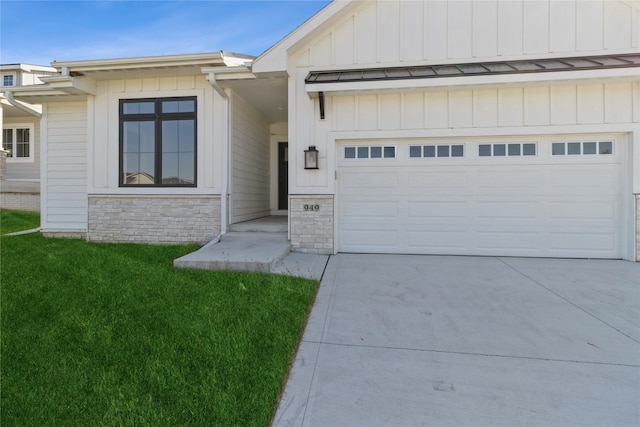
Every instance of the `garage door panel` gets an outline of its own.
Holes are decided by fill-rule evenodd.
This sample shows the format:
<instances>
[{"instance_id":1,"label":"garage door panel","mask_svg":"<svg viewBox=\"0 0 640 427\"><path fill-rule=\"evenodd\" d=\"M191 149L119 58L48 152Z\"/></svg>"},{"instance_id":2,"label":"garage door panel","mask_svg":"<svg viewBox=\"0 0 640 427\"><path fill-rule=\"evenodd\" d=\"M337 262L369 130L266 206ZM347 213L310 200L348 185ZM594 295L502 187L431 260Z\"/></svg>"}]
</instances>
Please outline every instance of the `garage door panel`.
<instances>
[{"instance_id":1,"label":"garage door panel","mask_svg":"<svg viewBox=\"0 0 640 427\"><path fill-rule=\"evenodd\" d=\"M465 252L469 241L468 232L461 227L457 230L450 228L446 230L431 228L433 229L419 229L413 230L408 234L407 247L401 248L400 253L407 253L436 253L443 250L459 252Z\"/></svg>"},{"instance_id":2,"label":"garage door panel","mask_svg":"<svg viewBox=\"0 0 640 427\"><path fill-rule=\"evenodd\" d=\"M568 200L566 201L555 201L550 203L550 213L549 217L552 219L567 219L574 221L588 220L588 221L600 219L608 222L615 221L619 215L617 203L612 199L608 204L598 200L582 201L574 201Z\"/></svg>"},{"instance_id":3,"label":"garage door panel","mask_svg":"<svg viewBox=\"0 0 640 427\"><path fill-rule=\"evenodd\" d=\"M342 233L345 242L350 242L344 249L356 252L384 252L395 253L400 244L399 232L396 227L378 228L372 233L370 228L362 224L350 224L345 226Z\"/></svg>"},{"instance_id":4,"label":"garage door panel","mask_svg":"<svg viewBox=\"0 0 640 427\"><path fill-rule=\"evenodd\" d=\"M399 179L398 172L388 171L377 171L373 169L362 171L344 172L341 177L343 181L343 188L347 194L362 194L368 191L380 193L381 189L397 188L399 184Z\"/></svg>"},{"instance_id":5,"label":"garage door panel","mask_svg":"<svg viewBox=\"0 0 640 427\"><path fill-rule=\"evenodd\" d=\"M441 168L437 170L429 172L418 170L407 170L407 181L409 189L417 189L420 191L427 189L452 190L457 189L465 190L468 185L468 172L463 173L447 171Z\"/></svg>"},{"instance_id":6,"label":"garage door panel","mask_svg":"<svg viewBox=\"0 0 640 427\"><path fill-rule=\"evenodd\" d=\"M424 220L441 218L442 219L465 219L468 215L468 201L439 201L435 200L431 201L425 200L423 201L407 201L407 216L409 220L414 220L416 219L421 222Z\"/></svg>"},{"instance_id":7,"label":"garage door panel","mask_svg":"<svg viewBox=\"0 0 640 427\"><path fill-rule=\"evenodd\" d=\"M541 212L540 203L517 199L510 201L478 201L476 204L476 213L478 218L484 219L488 218L499 219L508 219L512 220L525 219L535 219L541 217Z\"/></svg>"},{"instance_id":8,"label":"garage door panel","mask_svg":"<svg viewBox=\"0 0 640 427\"><path fill-rule=\"evenodd\" d=\"M342 216L346 219L351 217L356 219L367 218L387 219L394 220L398 217L399 211L399 202L394 200L386 201L376 201L363 200L359 201L349 201L342 204Z\"/></svg>"},{"instance_id":9,"label":"garage door panel","mask_svg":"<svg viewBox=\"0 0 640 427\"><path fill-rule=\"evenodd\" d=\"M479 170L477 173L477 187L486 190L496 189L502 192L517 189L520 191L537 188L540 184L540 174L532 167L527 167L531 170L527 171L510 167L501 167L499 171L485 171Z\"/></svg>"},{"instance_id":10,"label":"garage door panel","mask_svg":"<svg viewBox=\"0 0 640 427\"><path fill-rule=\"evenodd\" d=\"M556 192L566 193L570 191L576 194L592 193L595 190L609 194L620 188L621 175L619 165L592 165L592 167L571 165L563 167L556 166L548 168L548 173L550 177L549 183Z\"/></svg>"},{"instance_id":11,"label":"garage door panel","mask_svg":"<svg viewBox=\"0 0 640 427\"><path fill-rule=\"evenodd\" d=\"M550 252L556 256L570 256L577 251L579 251L587 256L598 258L606 257L620 245L614 230L606 231L608 230L596 231L591 232L577 231L571 232L557 231L549 233Z\"/></svg>"},{"instance_id":12,"label":"garage door panel","mask_svg":"<svg viewBox=\"0 0 640 427\"><path fill-rule=\"evenodd\" d=\"M507 230L499 231L491 230L476 231L476 247L485 254L494 253L500 253L504 254L511 253L518 254L533 253L538 252L541 244L540 234L535 231L527 231ZM519 251L516 253L512 252L515 250Z\"/></svg>"}]
</instances>

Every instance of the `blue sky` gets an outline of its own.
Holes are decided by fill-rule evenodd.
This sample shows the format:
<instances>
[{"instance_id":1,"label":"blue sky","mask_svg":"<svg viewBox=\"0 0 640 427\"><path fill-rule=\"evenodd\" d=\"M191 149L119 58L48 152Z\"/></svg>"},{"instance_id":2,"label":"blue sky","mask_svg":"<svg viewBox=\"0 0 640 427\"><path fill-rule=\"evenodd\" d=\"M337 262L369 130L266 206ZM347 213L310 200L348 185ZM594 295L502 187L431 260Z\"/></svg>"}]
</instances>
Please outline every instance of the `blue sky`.
<instances>
[{"instance_id":1,"label":"blue sky","mask_svg":"<svg viewBox=\"0 0 640 427\"><path fill-rule=\"evenodd\" d=\"M257 56L263 52L328 4L331 0L237 0L233 1L211 0L135 1L125 0L113 1L91 0L60 1L0 0L0 64L23 63L47 65L54 60L77 60L172 54L209 52L223 50Z\"/></svg>"}]
</instances>

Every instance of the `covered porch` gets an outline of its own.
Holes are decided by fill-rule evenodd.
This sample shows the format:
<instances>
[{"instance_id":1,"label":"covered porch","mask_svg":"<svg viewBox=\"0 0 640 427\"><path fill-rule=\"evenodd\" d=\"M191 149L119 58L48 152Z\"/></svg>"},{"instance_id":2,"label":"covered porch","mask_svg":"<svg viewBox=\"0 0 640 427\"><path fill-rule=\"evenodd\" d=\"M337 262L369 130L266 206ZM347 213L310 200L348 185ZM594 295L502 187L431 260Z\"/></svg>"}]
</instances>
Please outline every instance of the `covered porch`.
<instances>
[{"instance_id":1,"label":"covered porch","mask_svg":"<svg viewBox=\"0 0 640 427\"><path fill-rule=\"evenodd\" d=\"M228 118L227 135L221 135L227 142L227 171L223 174L227 182L222 185L227 194L222 194L222 201L227 203L226 210L223 205L222 234L237 231L265 231L264 227L287 233L289 178L288 121L287 76L259 78L244 66L232 67L206 67L201 70L216 90Z\"/></svg>"}]
</instances>

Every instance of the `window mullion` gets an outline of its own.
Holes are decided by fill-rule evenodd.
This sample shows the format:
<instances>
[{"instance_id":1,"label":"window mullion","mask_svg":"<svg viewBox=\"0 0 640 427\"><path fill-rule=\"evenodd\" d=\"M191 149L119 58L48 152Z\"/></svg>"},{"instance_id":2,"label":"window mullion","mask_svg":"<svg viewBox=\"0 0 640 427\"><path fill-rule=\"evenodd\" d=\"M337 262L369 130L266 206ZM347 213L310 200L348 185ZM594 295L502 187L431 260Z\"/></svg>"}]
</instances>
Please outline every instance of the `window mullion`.
<instances>
[{"instance_id":1,"label":"window mullion","mask_svg":"<svg viewBox=\"0 0 640 427\"><path fill-rule=\"evenodd\" d=\"M156 186L161 186L163 173L162 168L162 114L161 110L162 106L162 100L156 100L155 123L155 137L156 135L155 147L156 151L155 156L155 166L156 170L155 183Z\"/></svg>"}]
</instances>

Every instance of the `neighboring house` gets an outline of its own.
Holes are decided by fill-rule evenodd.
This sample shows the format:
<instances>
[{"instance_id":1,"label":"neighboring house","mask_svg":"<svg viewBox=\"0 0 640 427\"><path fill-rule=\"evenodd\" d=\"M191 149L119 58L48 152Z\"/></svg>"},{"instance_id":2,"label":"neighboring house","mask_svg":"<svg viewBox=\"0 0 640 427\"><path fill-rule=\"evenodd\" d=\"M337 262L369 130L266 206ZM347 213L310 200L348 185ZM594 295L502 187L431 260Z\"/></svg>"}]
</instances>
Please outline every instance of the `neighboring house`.
<instances>
[{"instance_id":1,"label":"neighboring house","mask_svg":"<svg viewBox=\"0 0 640 427\"><path fill-rule=\"evenodd\" d=\"M0 184L0 207L28 210L39 211L40 153L39 142L41 107L37 105L31 105L15 100L12 96L13 90L17 87L29 86L42 84L41 77L55 75L58 71L53 67L24 64L5 64L0 66L0 122L2 129L0 145L6 152L6 160L3 180Z\"/></svg>"},{"instance_id":2,"label":"neighboring house","mask_svg":"<svg viewBox=\"0 0 640 427\"><path fill-rule=\"evenodd\" d=\"M257 59L224 53L52 63L61 75L45 79L48 87L14 92L16 98L43 105L42 229L47 235L81 235L95 241L206 241L227 230L227 225L273 214L288 214L292 251L323 253L354 252L640 259L640 8L637 1L597 1L334 1ZM305 169L305 156L315 150L319 153L317 168Z\"/></svg>"}]
</instances>

